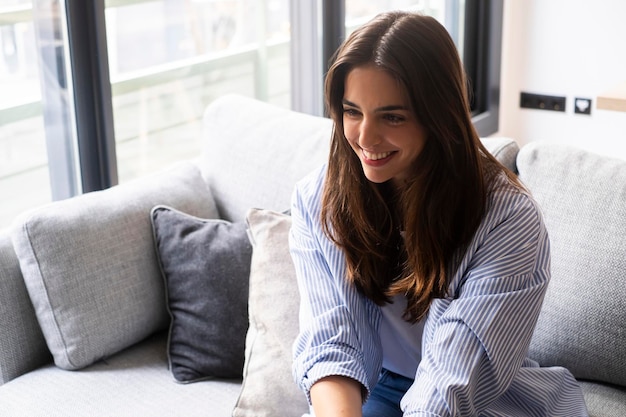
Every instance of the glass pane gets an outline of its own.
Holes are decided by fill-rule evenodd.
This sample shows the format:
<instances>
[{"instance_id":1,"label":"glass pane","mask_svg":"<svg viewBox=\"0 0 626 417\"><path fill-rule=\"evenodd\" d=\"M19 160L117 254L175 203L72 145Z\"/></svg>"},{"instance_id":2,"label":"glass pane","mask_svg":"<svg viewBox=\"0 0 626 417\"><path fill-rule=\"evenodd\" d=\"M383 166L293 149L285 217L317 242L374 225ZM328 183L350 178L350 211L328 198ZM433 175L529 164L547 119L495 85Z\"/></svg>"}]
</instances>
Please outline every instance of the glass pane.
<instances>
[{"instance_id":1,"label":"glass pane","mask_svg":"<svg viewBox=\"0 0 626 417\"><path fill-rule=\"evenodd\" d=\"M106 4L106 20L110 73L112 85L118 172L120 183L156 170L178 160L196 157L202 148L201 119L206 106L218 96L229 93L237 93L288 107L290 103L289 50L289 0L108 0Z\"/></svg>"},{"instance_id":2,"label":"glass pane","mask_svg":"<svg viewBox=\"0 0 626 417\"><path fill-rule=\"evenodd\" d=\"M410 10L419 12L434 17L447 27L460 51L462 51L462 28L464 4L465 0L346 0L346 33L349 33L372 18L378 13L388 10Z\"/></svg>"},{"instance_id":3,"label":"glass pane","mask_svg":"<svg viewBox=\"0 0 626 417\"><path fill-rule=\"evenodd\" d=\"M52 200L46 145L44 123L41 104L39 60L31 2L26 0L2 0L0 7L0 92L0 170L0 228L7 227L16 215L28 208L46 203Z\"/></svg>"},{"instance_id":4,"label":"glass pane","mask_svg":"<svg viewBox=\"0 0 626 417\"><path fill-rule=\"evenodd\" d=\"M80 180L76 169L75 120L72 89L72 79L67 67L67 36L64 0L4 0L0 6L0 86L2 93L0 97L0 197L4 203L0 207L0 227L7 227L16 215L25 210L48 202L73 196L80 192Z\"/></svg>"}]
</instances>

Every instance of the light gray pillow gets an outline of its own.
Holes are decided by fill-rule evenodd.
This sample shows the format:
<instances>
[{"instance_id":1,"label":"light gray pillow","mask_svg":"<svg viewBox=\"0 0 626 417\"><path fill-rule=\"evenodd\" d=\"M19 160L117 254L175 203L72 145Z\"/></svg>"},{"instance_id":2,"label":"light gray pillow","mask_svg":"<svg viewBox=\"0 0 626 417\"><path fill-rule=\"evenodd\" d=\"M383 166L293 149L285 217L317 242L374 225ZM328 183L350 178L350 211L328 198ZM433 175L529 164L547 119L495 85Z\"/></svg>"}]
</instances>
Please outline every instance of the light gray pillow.
<instances>
[{"instance_id":1,"label":"light gray pillow","mask_svg":"<svg viewBox=\"0 0 626 417\"><path fill-rule=\"evenodd\" d=\"M193 382L213 377L232 378L241 378L244 361L245 338L248 327L248 287L252 249L244 222L233 223L219 219L202 219L165 206L156 206L151 213L155 241L166 289L167 305L171 318L167 347L170 370L178 382Z\"/></svg>"},{"instance_id":2,"label":"light gray pillow","mask_svg":"<svg viewBox=\"0 0 626 417\"><path fill-rule=\"evenodd\" d=\"M250 237L253 247L250 277L249 300L249 317L250 325L246 340L246 352L242 390L233 414L234 417L257 417L300 416L308 411L307 400L294 381L292 374L292 345L298 333L299 294L294 266L289 252L288 235L292 220L289 215L261 209L251 209L247 215Z\"/></svg>"},{"instance_id":3,"label":"light gray pillow","mask_svg":"<svg viewBox=\"0 0 626 417\"><path fill-rule=\"evenodd\" d=\"M626 273L626 162L593 154L570 146L536 142L527 145L520 151L517 162L520 179L527 185L542 209L551 242L552 276L530 348L530 356L544 366L558 365L567 367L577 378L626 385L626 287L624 280Z\"/></svg>"},{"instance_id":4,"label":"light gray pillow","mask_svg":"<svg viewBox=\"0 0 626 417\"><path fill-rule=\"evenodd\" d=\"M516 158L519 151L519 146L513 139L505 137L487 137L485 138L481 138L481 140L486 149L501 163L510 170L515 173L517 173Z\"/></svg>"},{"instance_id":5,"label":"light gray pillow","mask_svg":"<svg viewBox=\"0 0 626 417\"><path fill-rule=\"evenodd\" d=\"M164 289L154 247L149 212L155 205L166 204L200 217L218 217L215 204L197 166L191 163L184 163L166 171L104 190L53 203L22 215L16 222L12 231L12 238L26 286L48 346L58 367L70 370L79 369L128 347L167 325Z\"/></svg>"}]
</instances>

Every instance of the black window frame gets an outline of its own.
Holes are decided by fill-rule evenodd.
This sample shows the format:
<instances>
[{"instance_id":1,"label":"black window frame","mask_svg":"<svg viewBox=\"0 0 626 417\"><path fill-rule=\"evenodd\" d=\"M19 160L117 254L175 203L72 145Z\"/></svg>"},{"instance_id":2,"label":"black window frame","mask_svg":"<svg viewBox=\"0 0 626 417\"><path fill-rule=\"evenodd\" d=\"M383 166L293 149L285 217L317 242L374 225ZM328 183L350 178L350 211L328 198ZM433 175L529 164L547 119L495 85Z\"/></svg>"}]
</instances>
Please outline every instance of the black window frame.
<instances>
[{"instance_id":1,"label":"black window frame","mask_svg":"<svg viewBox=\"0 0 626 417\"><path fill-rule=\"evenodd\" d=\"M499 127L499 119L501 60L503 5L503 0L466 0L464 16L463 53L462 58L469 83L469 92L471 100L472 119L479 135L483 137L497 132ZM323 11L322 58L324 65L324 74L333 54L345 37L345 1L323 0ZM457 2L452 2L451 6L456 6Z\"/></svg>"},{"instance_id":2,"label":"black window frame","mask_svg":"<svg viewBox=\"0 0 626 417\"><path fill-rule=\"evenodd\" d=\"M68 27L68 39L71 71L74 83L74 92L78 149L82 188L83 193L108 188L118 183L111 85L110 81L105 16L105 0L66 0Z\"/></svg>"},{"instance_id":3,"label":"black window frame","mask_svg":"<svg viewBox=\"0 0 626 417\"><path fill-rule=\"evenodd\" d=\"M471 106L474 124L480 136L487 136L497 132L499 128L500 91L503 19L503 0L466 0L465 18L464 47L463 60L470 85Z\"/></svg>"}]
</instances>

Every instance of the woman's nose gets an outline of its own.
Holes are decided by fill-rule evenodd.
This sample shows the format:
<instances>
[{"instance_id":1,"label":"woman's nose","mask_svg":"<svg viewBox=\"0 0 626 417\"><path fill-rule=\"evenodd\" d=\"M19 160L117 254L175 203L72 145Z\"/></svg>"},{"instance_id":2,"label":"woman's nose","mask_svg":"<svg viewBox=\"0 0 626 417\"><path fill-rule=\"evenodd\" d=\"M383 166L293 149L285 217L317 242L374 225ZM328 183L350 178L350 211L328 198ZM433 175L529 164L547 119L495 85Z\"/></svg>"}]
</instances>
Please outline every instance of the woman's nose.
<instances>
[{"instance_id":1,"label":"woman's nose","mask_svg":"<svg viewBox=\"0 0 626 417\"><path fill-rule=\"evenodd\" d=\"M379 144L381 140L379 133L376 128L375 123L369 120L363 119L359 131L359 146L365 149L369 149Z\"/></svg>"}]
</instances>

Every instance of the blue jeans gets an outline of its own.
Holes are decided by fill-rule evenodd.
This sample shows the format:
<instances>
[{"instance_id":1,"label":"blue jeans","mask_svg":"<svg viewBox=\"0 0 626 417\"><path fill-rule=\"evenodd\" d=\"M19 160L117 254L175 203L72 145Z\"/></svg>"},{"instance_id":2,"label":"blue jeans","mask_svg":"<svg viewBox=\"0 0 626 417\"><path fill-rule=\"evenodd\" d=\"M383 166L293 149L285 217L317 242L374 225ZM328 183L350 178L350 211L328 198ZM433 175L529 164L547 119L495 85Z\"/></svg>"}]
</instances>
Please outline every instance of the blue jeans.
<instances>
[{"instance_id":1,"label":"blue jeans","mask_svg":"<svg viewBox=\"0 0 626 417\"><path fill-rule=\"evenodd\" d=\"M383 369L379 377L378 382L372 391L369 398L363 407L363 417L402 417L403 414L400 408L400 401L413 383L413 379L408 378L384 369Z\"/></svg>"}]
</instances>

